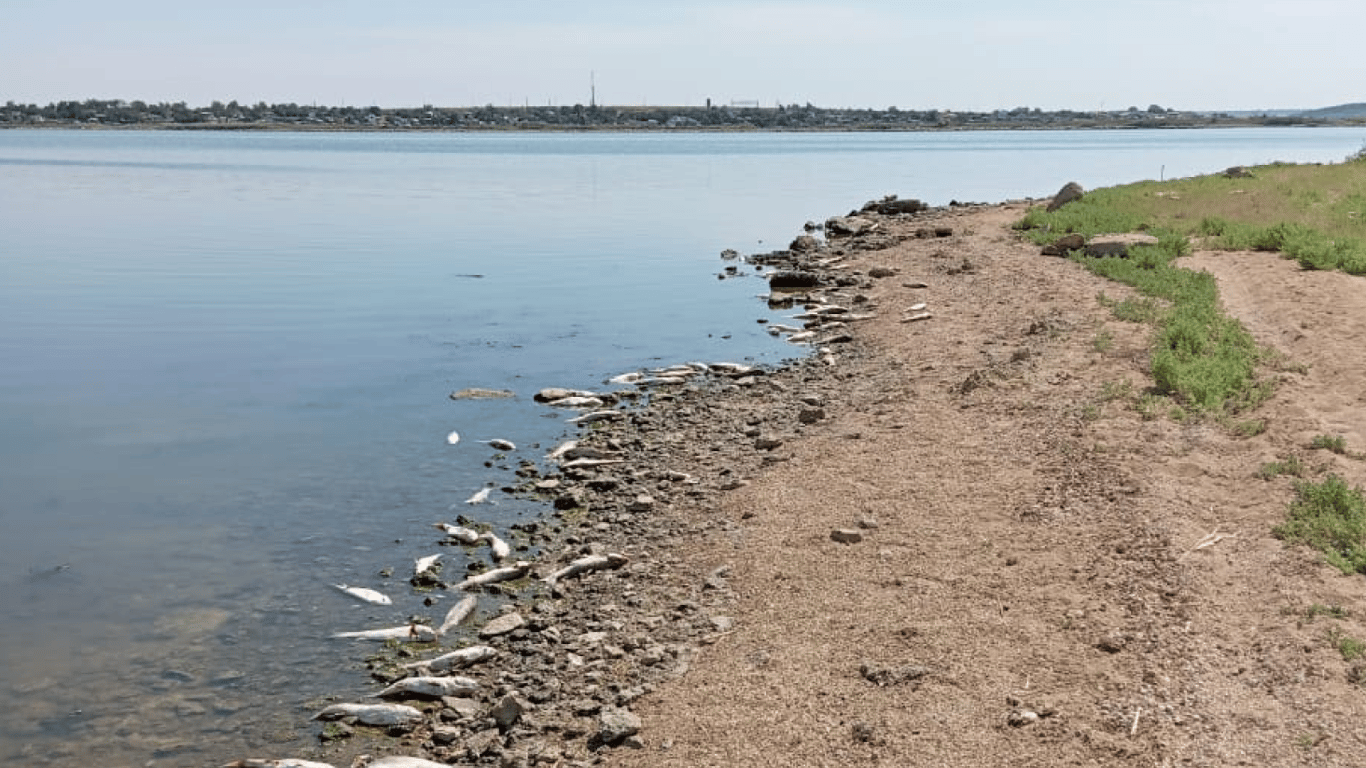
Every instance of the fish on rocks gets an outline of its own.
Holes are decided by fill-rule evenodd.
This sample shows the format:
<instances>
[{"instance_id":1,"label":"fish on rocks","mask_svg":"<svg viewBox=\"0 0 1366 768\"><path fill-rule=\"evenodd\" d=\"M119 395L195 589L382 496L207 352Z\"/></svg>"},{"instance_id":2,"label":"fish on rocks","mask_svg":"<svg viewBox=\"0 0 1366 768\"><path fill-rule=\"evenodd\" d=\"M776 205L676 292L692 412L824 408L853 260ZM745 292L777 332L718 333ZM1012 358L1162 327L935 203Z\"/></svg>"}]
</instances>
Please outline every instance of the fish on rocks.
<instances>
[{"instance_id":1,"label":"fish on rocks","mask_svg":"<svg viewBox=\"0 0 1366 768\"><path fill-rule=\"evenodd\" d=\"M633 384L638 382L645 378L643 373L638 372L628 372L613 377L607 380L607 383L615 385L622 385Z\"/></svg>"},{"instance_id":2,"label":"fish on rocks","mask_svg":"<svg viewBox=\"0 0 1366 768\"><path fill-rule=\"evenodd\" d=\"M598 398L599 394L593 391L555 387L541 389L533 398L535 401L543 403L552 403L574 397L585 398Z\"/></svg>"},{"instance_id":3,"label":"fish on rocks","mask_svg":"<svg viewBox=\"0 0 1366 768\"><path fill-rule=\"evenodd\" d=\"M511 441L504 439L495 438L490 440L482 441L491 447L500 451L510 452L516 450L516 445Z\"/></svg>"},{"instance_id":4,"label":"fish on rocks","mask_svg":"<svg viewBox=\"0 0 1366 768\"><path fill-rule=\"evenodd\" d=\"M578 440L568 440L557 447L547 454L546 459L552 461L557 460L578 446Z\"/></svg>"},{"instance_id":5,"label":"fish on rocks","mask_svg":"<svg viewBox=\"0 0 1366 768\"><path fill-rule=\"evenodd\" d=\"M423 720L423 713L413 707L397 704L371 704L339 703L328 706L315 715L312 720L335 720L345 718L354 718L362 724L373 726L390 726L411 724Z\"/></svg>"},{"instance_id":6,"label":"fish on rocks","mask_svg":"<svg viewBox=\"0 0 1366 768\"><path fill-rule=\"evenodd\" d=\"M477 692L480 686L478 682L467 677L451 676L415 676L401 679L379 692L377 696L383 698L403 696L415 696L431 698L439 698L445 696L466 696Z\"/></svg>"},{"instance_id":7,"label":"fish on rocks","mask_svg":"<svg viewBox=\"0 0 1366 768\"><path fill-rule=\"evenodd\" d=\"M629 562L629 558L621 554L615 553L611 553L604 555L590 555L576 559L563 568L551 574L542 580L554 587L562 579L569 578L587 572L604 569L614 569L619 568Z\"/></svg>"},{"instance_id":8,"label":"fish on rocks","mask_svg":"<svg viewBox=\"0 0 1366 768\"><path fill-rule=\"evenodd\" d=\"M403 665L405 669L415 670L427 674L447 672L467 667L495 657L499 653L497 649L486 645L476 645L464 648L427 660L410 663Z\"/></svg>"},{"instance_id":9,"label":"fish on rocks","mask_svg":"<svg viewBox=\"0 0 1366 768\"><path fill-rule=\"evenodd\" d=\"M511 555L511 546L492 532L486 532L481 534L480 538L488 542L491 549L491 556L496 561L501 561Z\"/></svg>"},{"instance_id":10,"label":"fish on rocks","mask_svg":"<svg viewBox=\"0 0 1366 768\"><path fill-rule=\"evenodd\" d=\"M447 587L454 590L461 590L493 583L518 579L527 575L531 568L531 563L526 561L518 561L512 565L495 569L474 575L457 584Z\"/></svg>"},{"instance_id":11,"label":"fish on rocks","mask_svg":"<svg viewBox=\"0 0 1366 768\"><path fill-rule=\"evenodd\" d=\"M490 487L485 487L480 490L467 499L464 503L472 505L485 503L489 498L492 488Z\"/></svg>"},{"instance_id":12,"label":"fish on rocks","mask_svg":"<svg viewBox=\"0 0 1366 768\"><path fill-rule=\"evenodd\" d=\"M364 768L450 768L449 765L417 757L397 755L390 755L370 763Z\"/></svg>"},{"instance_id":13,"label":"fish on rocks","mask_svg":"<svg viewBox=\"0 0 1366 768\"><path fill-rule=\"evenodd\" d=\"M624 459L602 459L581 458L563 462L560 466L563 470L595 468L595 467L625 463Z\"/></svg>"},{"instance_id":14,"label":"fish on rocks","mask_svg":"<svg viewBox=\"0 0 1366 768\"><path fill-rule=\"evenodd\" d=\"M568 423L580 424L584 424L620 418L624 415L623 412L615 410L602 410L598 411L592 411L567 420Z\"/></svg>"},{"instance_id":15,"label":"fish on rocks","mask_svg":"<svg viewBox=\"0 0 1366 768\"><path fill-rule=\"evenodd\" d=\"M428 642L438 639L436 630L428 626L420 624L411 624L403 626L361 631L335 633L333 637L339 639L353 639L375 641L386 641L390 640L420 642Z\"/></svg>"},{"instance_id":16,"label":"fish on rocks","mask_svg":"<svg viewBox=\"0 0 1366 768\"><path fill-rule=\"evenodd\" d=\"M443 532L448 536L465 544L476 544L479 540L479 532L463 526L445 523L437 523L433 526Z\"/></svg>"},{"instance_id":17,"label":"fish on rocks","mask_svg":"<svg viewBox=\"0 0 1366 768\"><path fill-rule=\"evenodd\" d=\"M391 605L392 601L390 597L375 590L363 587L352 586L343 583L332 585L342 592L365 602L377 605Z\"/></svg>"},{"instance_id":18,"label":"fish on rocks","mask_svg":"<svg viewBox=\"0 0 1366 768\"><path fill-rule=\"evenodd\" d=\"M466 596L449 610L442 623L437 630L437 635L444 635L449 631L457 626L469 616L477 605L478 599L474 595Z\"/></svg>"},{"instance_id":19,"label":"fish on rocks","mask_svg":"<svg viewBox=\"0 0 1366 768\"><path fill-rule=\"evenodd\" d=\"M575 396L572 396L550 401L547 404L554 407L577 408L599 408L605 405L605 401L597 397Z\"/></svg>"},{"instance_id":20,"label":"fish on rocks","mask_svg":"<svg viewBox=\"0 0 1366 768\"><path fill-rule=\"evenodd\" d=\"M414 577L419 578L436 566L442 555L439 553L432 555L423 557L415 560Z\"/></svg>"}]
</instances>

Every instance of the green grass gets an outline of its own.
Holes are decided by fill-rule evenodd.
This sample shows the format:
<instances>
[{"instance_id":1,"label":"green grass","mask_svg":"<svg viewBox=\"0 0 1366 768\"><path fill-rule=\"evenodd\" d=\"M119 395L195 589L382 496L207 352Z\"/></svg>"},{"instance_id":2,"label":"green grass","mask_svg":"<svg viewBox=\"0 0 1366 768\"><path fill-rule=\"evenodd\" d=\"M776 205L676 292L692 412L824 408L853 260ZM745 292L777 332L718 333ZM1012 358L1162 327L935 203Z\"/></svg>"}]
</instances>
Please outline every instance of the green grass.
<instances>
[{"instance_id":1,"label":"green grass","mask_svg":"<svg viewBox=\"0 0 1366 768\"><path fill-rule=\"evenodd\" d=\"M1347 450L1344 437L1340 436L1318 435L1313 438L1309 447L1312 449L1323 449L1341 455L1347 455Z\"/></svg>"},{"instance_id":2,"label":"green grass","mask_svg":"<svg viewBox=\"0 0 1366 768\"><path fill-rule=\"evenodd\" d=\"M1273 534L1289 543L1304 544L1324 553L1326 561L1346 574L1366 573L1366 499L1359 488L1350 488L1340 476L1331 474L1320 483L1304 481L1295 484L1296 499L1290 505L1287 521L1273 529Z\"/></svg>"},{"instance_id":3,"label":"green grass","mask_svg":"<svg viewBox=\"0 0 1366 768\"><path fill-rule=\"evenodd\" d=\"M1219 174L1162 182L1149 181L1090 191L1083 198L1051 213L1035 207L1016 226L1033 242L1044 244L1070 232L1086 236L1141 231L1157 237L1157 245L1132 247L1128 258L1093 259L1074 253L1072 258L1096 273L1134 288L1138 296L1118 301L1099 297L1118 319L1155 325L1152 368L1158 392L1174 397L1183 414L1232 414L1255 407L1271 395L1271 385L1257 370L1276 363L1271 352L1257 346L1244 326L1222 313L1213 276L1174 266L1174 259L1191 251L1193 241L1210 250L1275 250L1311 269L1340 269L1355 274L1366 274L1366 152L1343 163L1324 165L1276 164L1252 168L1253 178L1228 179Z\"/></svg>"},{"instance_id":4,"label":"green grass","mask_svg":"<svg viewBox=\"0 0 1366 768\"><path fill-rule=\"evenodd\" d=\"M1295 477L1301 477L1306 473L1307 469L1302 461L1296 456L1292 456L1282 461L1265 463L1256 473L1258 477L1264 480L1270 480L1278 476L1287 475Z\"/></svg>"},{"instance_id":5,"label":"green grass","mask_svg":"<svg viewBox=\"0 0 1366 768\"><path fill-rule=\"evenodd\" d=\"M1339 628L1335 627L1328 631L1329 642L1337 649L1345 661L1353 661L1366 655L1366 642L1346 636Z\"/></svg>"}]
</instances>

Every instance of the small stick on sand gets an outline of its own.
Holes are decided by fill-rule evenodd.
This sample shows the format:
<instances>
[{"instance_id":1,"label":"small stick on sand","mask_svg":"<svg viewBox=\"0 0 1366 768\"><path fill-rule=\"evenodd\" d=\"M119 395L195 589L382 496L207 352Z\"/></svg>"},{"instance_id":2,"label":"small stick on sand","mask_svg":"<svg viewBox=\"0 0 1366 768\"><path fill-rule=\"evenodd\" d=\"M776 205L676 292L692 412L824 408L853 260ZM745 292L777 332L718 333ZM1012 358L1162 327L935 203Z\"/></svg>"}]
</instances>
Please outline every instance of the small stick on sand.
<instances>
[{"instance_id":1,"label":"small stick on sand","mask_svg":"<svg viewBox=\"0 0 1366 768\"><path fill-rule=\"evenodd\" d=\"M1140 706L1135 712L1130 730L1131 737L1135 735L1137 731L1140 717L1142 710Z\"/></svg>"}]
</instances>

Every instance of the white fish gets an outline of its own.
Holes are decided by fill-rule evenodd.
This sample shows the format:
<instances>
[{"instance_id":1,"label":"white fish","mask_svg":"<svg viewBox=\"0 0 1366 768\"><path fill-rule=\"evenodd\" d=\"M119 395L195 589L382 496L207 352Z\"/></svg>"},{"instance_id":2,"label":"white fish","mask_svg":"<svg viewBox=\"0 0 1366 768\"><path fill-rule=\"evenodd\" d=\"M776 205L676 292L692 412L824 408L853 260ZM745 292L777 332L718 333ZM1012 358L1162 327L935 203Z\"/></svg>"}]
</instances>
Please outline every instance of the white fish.
<instances>
[{"instance_id":1,"label":"white fish","mask_svg":"<svg viewBox=\"0 0 1366 768\"><path fill-rule=\"evenodd\" d=\"M456 445L460 440L460 436L458 432L452 431L447 435L446 440L449 445Z\"/></svg>"},{"instance_id":2,"label":"white fish","mask_svg":"<svg viewBox=\"0 0 1366 768\"><path fill-rule=\"evenodd\" d=\"M435 567L435 566L442 556L440 553L416 559L415 564L414 577L420 577L425 573Z\"/></svg>"},{"instance_id":3,"label":"white fish","mask_svg":"<svg viewBox=\"0 0 1366 768\"><path fill-rule=\"evenodd\" d=\"M553 586L560 580L594 570L619 568L629 562L629 558L623 555L615 553L610 553L605 555L591 555L579 558L573 561L565 567L544 578L543 581Z\"/></svg>"},{"instance_id":4,"label":"white fish","mask_svg":"<svg viewBox=\"0 0 1366 768\"><path fill-rule=\"evenodd\" d=\"M548 405L557 407L576 408L600 408L605 404L603 400L597 397L577 396L571 396L548 402Z\"/></svg>"},{"instance_id":5,"label":"white fish","mask_svg":"<svg viewBox=\"0 0 1366 768\"><path fill-rule=\"evenodd\" d=\"M495 649L486 645L477 645L461 649L424 661L416 662L403 665L405 668L423 671L427 673L441 673L463 668L496 657L499 652Z\"/></svg>"},{"instance_id":6,"label":"white fish","mask_svg":"<svg viewBox=\"0 0 1366 768\"><path fill-rule=\"evenodd\" d=\"M447 764L436 762L422 758L407 756L394 755L384 757L368 764L367 768L451 768Z\"/></svg>"},{"instance_id":7,"label":"white fish","mask_svg":"<svg viewBox=\"0 0 1366 768\"><path fill-rule=\"evenodd\" d=\"M578 446L578 440L570 440L561 444L551 451L546 457L549 460L555 460L559 458L569 451Z\"/></svg>"},{"instance_id":8,"label":"white fish","mask_svg":"<svg viewBox=\"0 0 1366 768\"><path fill-rule=\"evenodd\" d=\"M607 459L585 458L579 458L560 464L562 469L590 468L607 465L625 463L624 459Z\"/></svg>"},{"instance_id":9,"label":"white fish","mask_svg":"<svg viewBox=\"0 0 1366 768\"><path fill-rule=\"evenodd\" d=\"M418 624L404 626L362 631L334 633L333 637L340 639L353 639L377 641L384 641L391 640L422 642L433 641L437 639L437 632L429 626Z\"/></svg>"},{"instance_id":10,"label":"white fish","mask_svg":"<svg viewBox=\"0 0 1366 768\"><path fill-rule=\"evenodd\" d=\"M802 328L775 323L768 326L771 331L776 331L782 333L796 333L802 331Z\"/></svg>"},{"instance_id":11,"label":"white fish","mask_svg":"<svg viewBox=\"0 0 1366 768\"><path fill-rule=\"evenodd\" d=\"M499 451L511 452L516 450L516 446L512 441L496 438L484 441L480 441Z\"/></svg>"},{"instance_id":12,"label":"white fish","mask_svg":"<svg viewBox=\"0 0 1366 768\"><path fill-rule=\"evenodd\" d=\"M509 545L495 534L491 532L486 532L481 535L481 539L488 541L491 549L491 556L496 561L500 561L511 555L511 549Z\"/></svg>"},{"instance_id":13,"label":"white fish","mask_svg":"<svg viewBox=\"0 0 1366 768\"><path fill-rule=\"evenodd\" d=\"M813 331L803 331L790 335L787 339L788 342L795 343L801 343L808 342L814 339L817 334Z\"/></svg>"},{"instance_id":14,"label":"white fish","mask_svg":"<svg viewBox=\"0 0 1366 768\"><path fill-rule=\"evenodd\" d=\"M486 502L488 499L492 490L492 487L485 487L478 491L465 501L466 504L480 504Z\"/></svg>"},{"instance_id":15,"label":"white fish","mask_svg":"<svg viewBox=\"0 0 1366 768\"><path fill-rule=\"evenodd\" d=\"M451 677L419 676L401 679L378 693L378 697L409 695L437 698L444 696L466 696L479 690L479 683L472 679L464 677Z\"/></svg>"},{"instance_id":16,"label":"white fish","mask_svg":"<svg viewBox=\"0 0 1366 768\"><path fill-rule=\"evenodd\" d=\"M472 595L464 598L449 610L445 618L437 631L438 635L443 635L454 628L472 613L478 602L478 598Z\"/></svg>"},{"instance_id":17,"label":"white fish","mask_svg":"<svg viewBox=\"0 0 1366 768\"><path fill-rule=\"evenodd\" d=\"M351 596L366 602L378 605L391 605L392 601L389 597L375 590L363 587L351 586L344 584L335 584L334 587Z\"/></svg>"},{"instance_id":18,"label":"white fish","mask_svg":"<svg viewBox=\"0 0 1366 768\"><path fill-rule=\"evenodd\" d=\"M479 533L471 529L462 526L445 523L438 523L433 526L442 531L449 536L458 540L466 544L474 544L478 542L479 538Z\"/></svg>"},{"instance_id":19,"label":"white fish","mask_svg":"<svg viewBox=\"0 0 1366 768\"><path fill-rule=\"evenodd\" d=\"M412 707L395 704L368 704L340 703L328 706L312 718L316 720L326 720L353 717L365 725L378 726L388 726L405 724L420 721L423 717L422 712Z\"/></svg>"},{"instance_id":20,"label":"white fish","mask_svg":"<svg viewBox=\"0 0 1366 768\"><path fill-rule=\"evenodd\" d=\"M455 585L448 587L451 589L460 590L492 583L517 579L528 574L532 564L525 561L518 561L513 565L495 569L474 575Z\"/></svg>"},{"instance_id":21,"label":"white fish","mask_svg":"<svg viewBox=\"0 0 1366 768\"><path fill-rule=\"evenodd\" d=\"M623 416L622 411L610 410L603 410L601 411L593 411L574 418L568 419L568 423L583 424L604 420L616 419Z\"/></svg>"},{"instance_id":22,"label":"white fish","mask_svg":"<svg viewBox=\"0 0 1366 768\"><path fill-rule=\"evenodd\" d=\"M297 757L286 757L281 760L263 760L259 757L250 757L245 760L234 760L222 768L337 768L330 763L316 763L312 760L301 760Z\"/></svg>"},{"instance_id":23,"label":"white fish","mask_svg":"<svg viewBox=\"0 0 1366 768\"><path fill-rule=\"evenodd\" d=\"M607 381L607 383L617 385L632 384L638 382L643 378L643 374L636 372L629 372L613 377Z\"/></svg>"},{"instance_id":24,"label":"white fish","mask_svg":"<svg viewBox=\"0 0 1366 768\"><path fill-rule=\"evenodd\" d=\"M586 397L591 398L600 396L598 393L588 390L573 389L556 387L541 389L534 397L537 402L550 403L572 397Z\"/></svg>"},{"instance_id":25,"label":"white fish","mask_svg":"<svg viewBox=\"0 0 1366 768\"><path fill-rule=\"evenodd\" d=\"M688 378L681 376L670 376L664 375L654 377L643 381L640 383L660 386L681 385L687 383Z\"/></svg>"}]
</instances>

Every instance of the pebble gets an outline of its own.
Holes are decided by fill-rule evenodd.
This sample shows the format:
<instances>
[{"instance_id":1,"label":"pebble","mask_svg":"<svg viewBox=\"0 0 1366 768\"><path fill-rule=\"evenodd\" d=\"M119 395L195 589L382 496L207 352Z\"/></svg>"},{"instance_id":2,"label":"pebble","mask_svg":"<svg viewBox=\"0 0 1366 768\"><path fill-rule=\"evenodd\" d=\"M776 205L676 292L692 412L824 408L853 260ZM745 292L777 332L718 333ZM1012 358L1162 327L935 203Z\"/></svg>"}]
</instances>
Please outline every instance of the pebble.
<instances>
[{"instance_id":1,"label":"pebble","mask_svg":"<svg viewBox=\"0 0 1366 768\"><path fill-rule=\"evenodd\" d=\"M480 629L479 634L480 638L490 638L509 633L525 625L526 621L520 613L514 612L499 616L491 620Z\"/></svg>"},{"instance_id":2,"label":"pebble","mask_svg":"<svg viewBox=\"0 0 1366 768\"><path fill-rule=\"evenodd\" d=\"M859 530L853 529L834 529L830 535L831 539L837 542L849 544L858 543L863 540L863 535Z\"/></svg>"}]
</instances>

